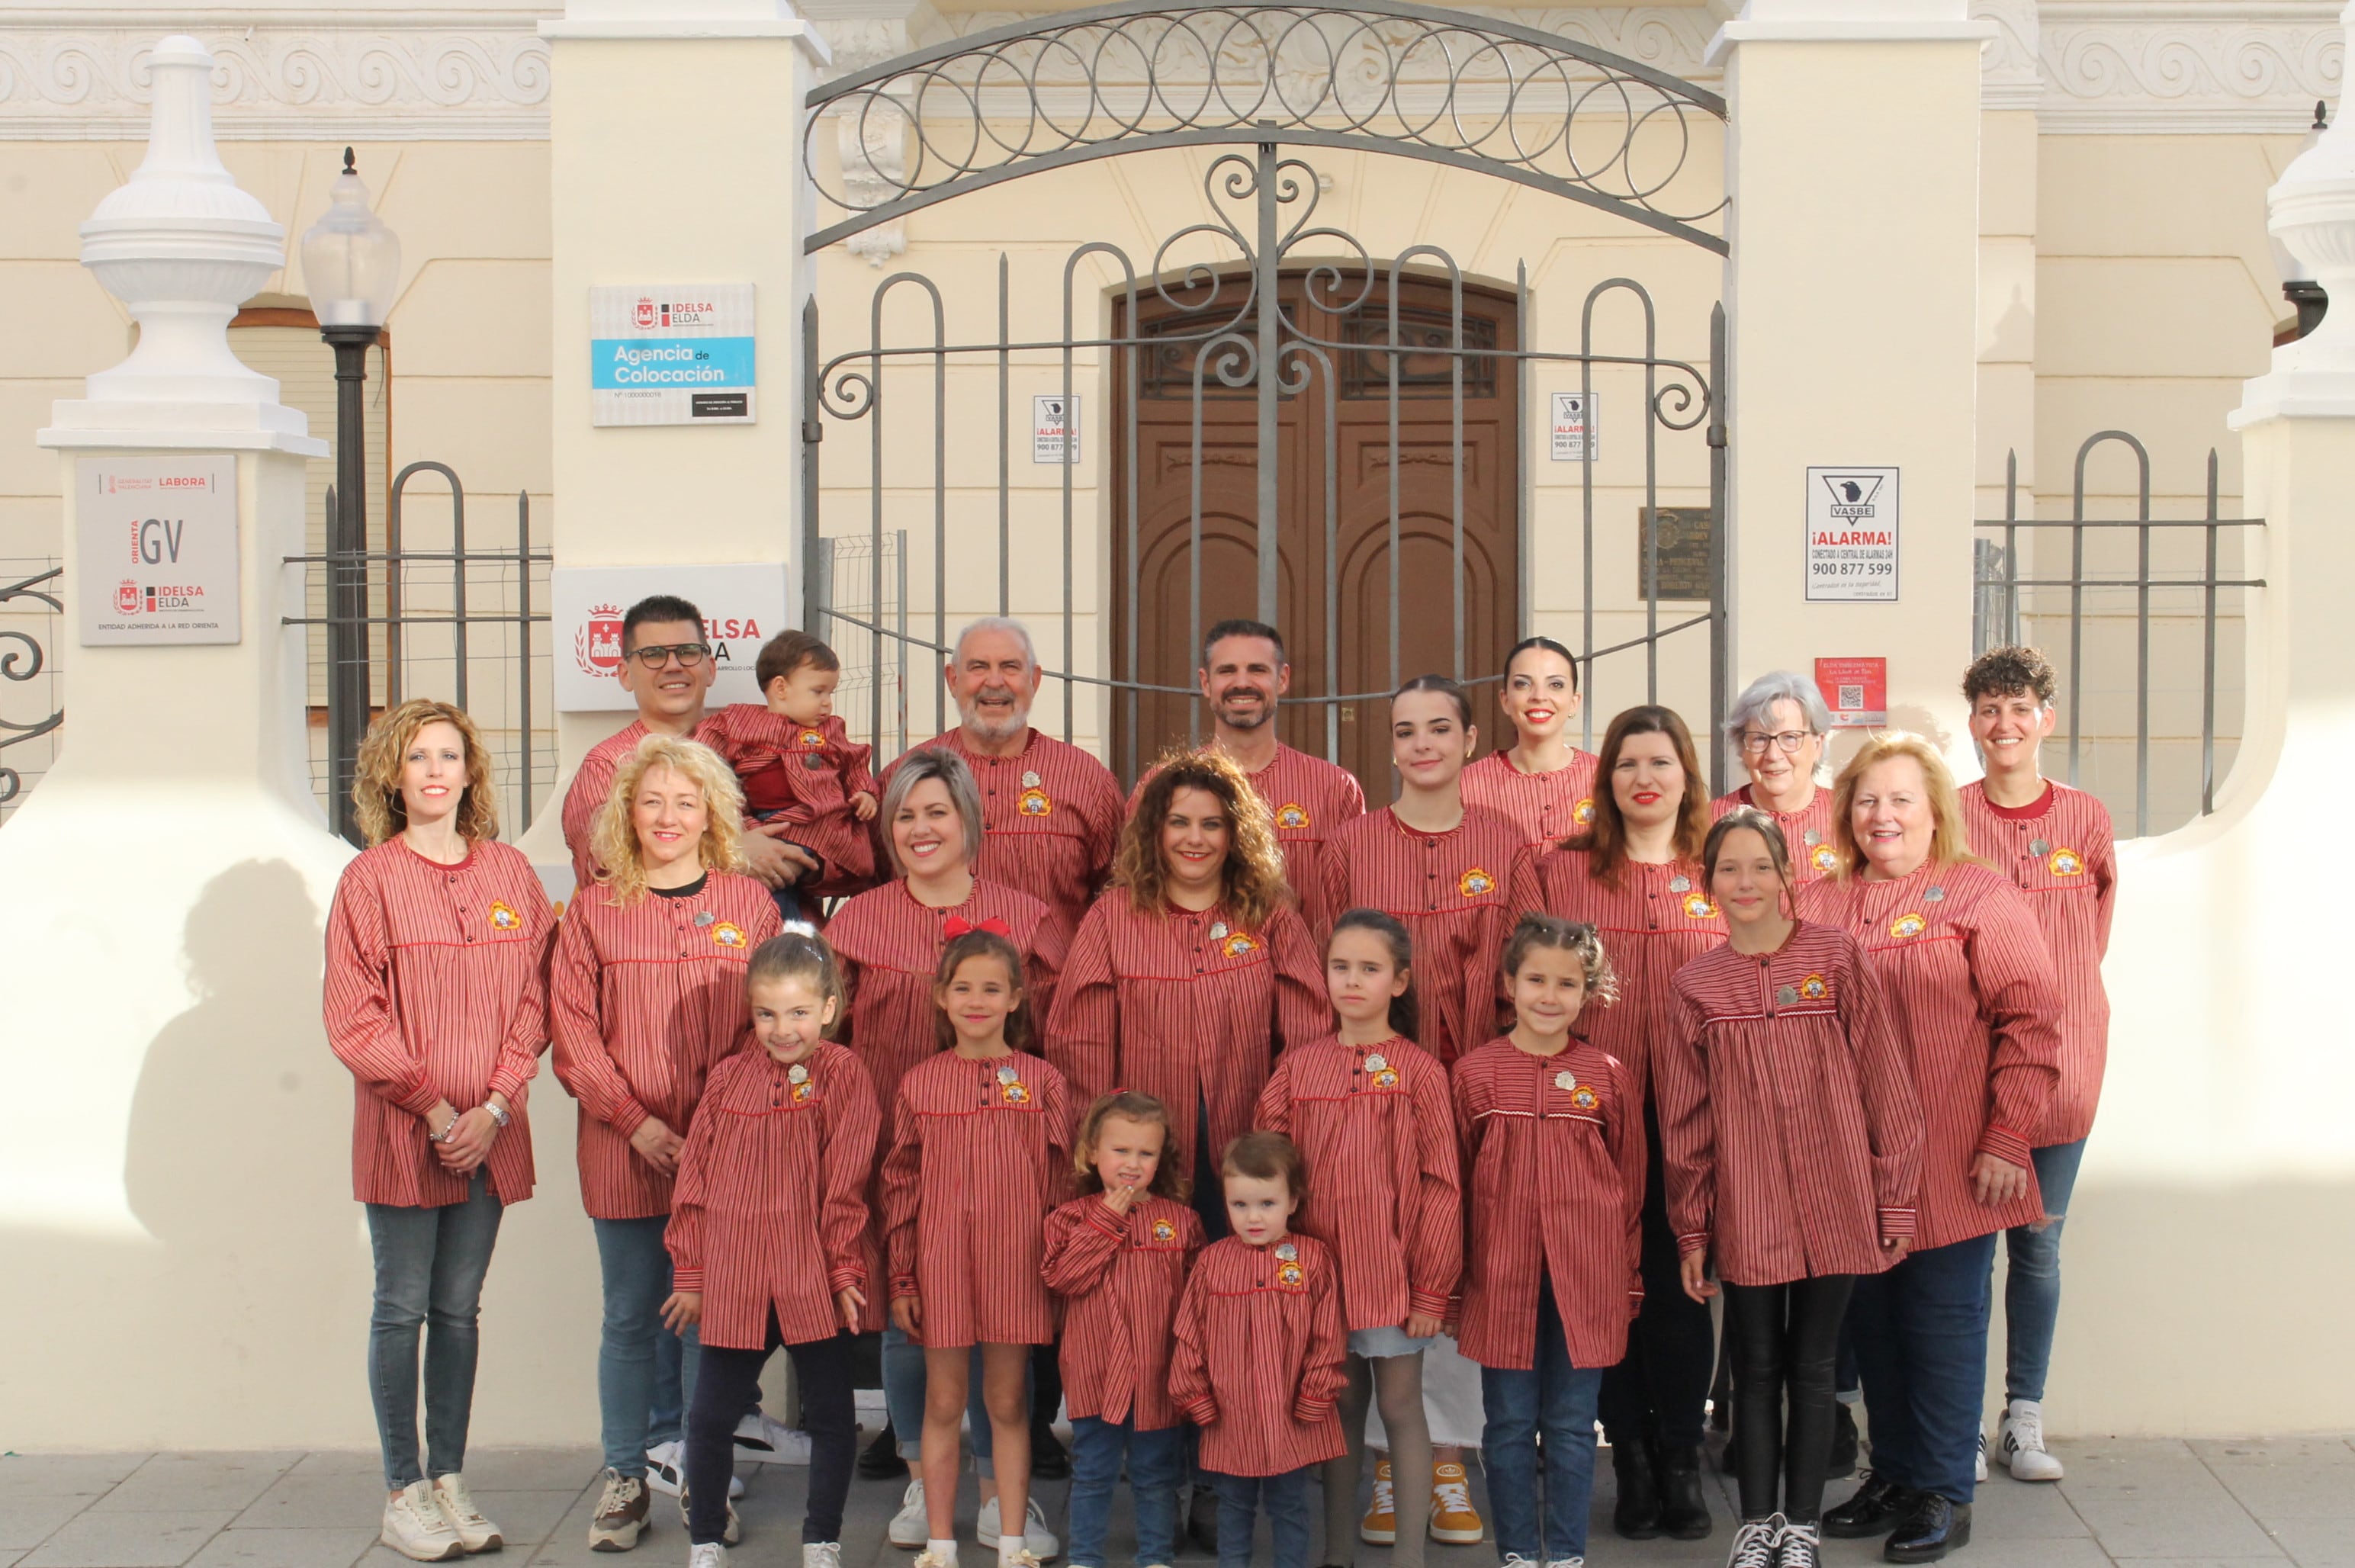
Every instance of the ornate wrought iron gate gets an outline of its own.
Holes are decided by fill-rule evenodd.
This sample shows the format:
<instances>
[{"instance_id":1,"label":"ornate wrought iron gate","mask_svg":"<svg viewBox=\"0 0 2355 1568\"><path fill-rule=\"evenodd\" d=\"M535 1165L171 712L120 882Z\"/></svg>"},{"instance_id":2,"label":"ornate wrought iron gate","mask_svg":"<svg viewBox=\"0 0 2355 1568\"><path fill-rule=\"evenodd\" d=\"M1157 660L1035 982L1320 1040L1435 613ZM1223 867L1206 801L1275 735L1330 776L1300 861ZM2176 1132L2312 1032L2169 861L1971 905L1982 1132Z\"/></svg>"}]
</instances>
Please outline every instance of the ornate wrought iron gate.
<instances>
[{"instance_id":1,"label":"ornate wrought iron gate","mask_svg":"<svg viewBox=\"0 0 2355 1568\"><path fill-rule=\"evenodd\" d=\"M1476 682L1498 679L1488 628L1532 629L1529 564L1539 544L1558 562L1575 529L1582 673L1643 671L1611 682L1613 703L1660 698L1662 645L1690 634L1707 640L1708 718L1713 729L1726 700L1722 309L1711 311L1707 366L1664 353L1653 296L1635 278L1598 277L1584 290L1575 342L1537 342L1527 272L1487 299L1444 246L1418 242L1386 259L1318 216L1320 178L1300 148L1379 150L1497 176L1601 208L1721 254L1726 241L1698 226L1721 206L1713 192L1696 213L1673 209L1698 117L1723 117L1716 96L1614 55L1488 19L1374 0L1340 9L1295 5L1126 5L998 28L894 60L813 91L809 144L826 118L837 123L842 168L811 167L822 195L849 215L812 236L812 251L914 210L1021 175L1129 151L1227 144L1201 176L1205 217L1162 239L1144 268L1109 240L1079 244L1063 259L1060 337L1017 337L1010 265L999 257L996 335L951 332L943 289L921 272L895 272L874 289L863 346L829 346L814 301L804 316L805 560L819 557L821 535L865 534L880 605L885 537L911 520L929 448L931 603L919 578L897 628L812 595L805 617L879 670L914 647L937 654L964 617L1039 610L1040 556L1016 549L1017 452L1036 443L1030 399L1114 411L1095 426L1071 422L1060 454L1060 632L1040 639L1071 734L1077 688L1107 688L1115 766L1129 778L1167 734L1141 734L1139 699L1192 698L1193 649L1209 621L1243 613L1284 625L1295 645L1288 739L1345 762L1349 712L1428 667ZM1139 623L1156 607L1143 581L1141 404L1189 416L1189 439L1164 454L1185 470L1186 641L1150 651ZM1086 428L1110 440L1111 639L1078 645L1089 605L1074 566L1093 505L1072 450ZM969 511L951 525L951 436L966 421L995 431L996 540ZM1540 376L1579 411L1550 443L1576 463L1577 482L1535 500L1533 393ZM1594 405L1599 379L1619 413L1611 439L1641 451L1640 475L1597 480ZM826 436L865 430L866 504L826 480ZM1636 556L1632 595L1601 589L1597 537ZM951 373L995 364L995 407L950 397ZM1487 472L1467 471L1466 412L1499 426ZM935 683L919 682L909 722L943 727L954 720ZM1354 402L1364 473L1343 474L1337 409ZM930 308L928 341L894 341L908 302ZM890 734L879 680L865 720L878 740ZM1707 483L1663 481L1667 458L1690 475L1706 452ZM1475 519L1501 526L1513 549L1487 547ZM1388 656L1344 656L1345 629ZM1597 313L1641 320L1622 343ZM996 593L974 567L994 550Z\"/></svg>"}]
</instances>

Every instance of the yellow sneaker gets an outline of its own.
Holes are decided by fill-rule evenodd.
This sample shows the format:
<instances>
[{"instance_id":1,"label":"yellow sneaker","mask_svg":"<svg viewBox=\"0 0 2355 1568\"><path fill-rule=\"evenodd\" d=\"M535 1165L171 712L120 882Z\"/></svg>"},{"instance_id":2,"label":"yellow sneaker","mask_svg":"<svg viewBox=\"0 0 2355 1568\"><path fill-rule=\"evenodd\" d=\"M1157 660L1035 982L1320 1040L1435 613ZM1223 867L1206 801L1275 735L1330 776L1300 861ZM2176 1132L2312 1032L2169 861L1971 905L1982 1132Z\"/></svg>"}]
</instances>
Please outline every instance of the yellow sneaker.
<instances>
[{"instance_id":1,"label":"yellow sneaker","mask_svg":"<svg viewBox=\"0 0 2355 1568\"><path fill-rule=\"evenodd\" d=\"M1429 1531L1430 1540L1444 1543L1475 1544L1484 1538L1485 1525L1471 1502L1465 1468L1461 1463L1438 1463L1433 1469L1433 1499Z\"/></svg>"},{"instance_id":2,"label":"yellow sneaker","mask_svg":"<svg viewBox=\"0 0 2355 1568\"><path fill-rule=\"evenodd\" d=\"M1360 1541L1369 1544L1388 1545L1395 1542L1396 1531L1391 1466L1387 1458L1376 1465L1370 1505L1359 1526Z\"/></svg>"}]
</instances>

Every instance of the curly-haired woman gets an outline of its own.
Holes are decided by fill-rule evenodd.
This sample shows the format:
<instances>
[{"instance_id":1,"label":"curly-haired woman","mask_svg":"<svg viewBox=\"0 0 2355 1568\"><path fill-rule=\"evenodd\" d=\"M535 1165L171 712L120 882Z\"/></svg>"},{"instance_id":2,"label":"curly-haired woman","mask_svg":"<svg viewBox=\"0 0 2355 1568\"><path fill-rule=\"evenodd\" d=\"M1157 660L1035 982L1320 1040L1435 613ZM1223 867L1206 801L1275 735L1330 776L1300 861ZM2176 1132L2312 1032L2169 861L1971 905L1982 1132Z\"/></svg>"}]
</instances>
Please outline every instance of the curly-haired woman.
<instances>
[{"instance_id":1,"label":"curly-haired woman","mask_svg":"<svg viewBox=\"0 0 2355 1568\"><path fill-rule=\"evenodd\" d=\"M547 1038L542 973L552 923L548 901L529 860L497 836L488 755L466 714L446 704L416 699L392 709L373 724L357 754L353 797L368 848L344 869L327 925L324 1017L332 1049L355 1075L354 1186L368 1219L376 1276L368 1362L389 1494L381 1541L416 1561L439 1561L499 1546L502 1533L471 1502L462 1476L476 1364L478 1302L505 1206L529 1197L535 1178L525 1098ZM420 1467L416 1420L421 1339L427 1463Z\"/></svg>"}]
</instances>

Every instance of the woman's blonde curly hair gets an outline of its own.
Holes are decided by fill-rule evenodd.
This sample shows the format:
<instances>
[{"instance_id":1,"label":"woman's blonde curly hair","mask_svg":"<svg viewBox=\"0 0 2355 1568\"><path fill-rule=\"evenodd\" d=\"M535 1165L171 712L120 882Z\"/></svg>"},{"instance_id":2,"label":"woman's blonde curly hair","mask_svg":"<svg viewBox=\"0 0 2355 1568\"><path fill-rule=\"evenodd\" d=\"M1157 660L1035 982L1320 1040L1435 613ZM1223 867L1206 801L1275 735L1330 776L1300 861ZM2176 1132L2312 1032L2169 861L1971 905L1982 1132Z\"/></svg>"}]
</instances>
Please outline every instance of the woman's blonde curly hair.
<instances>
[{"instance_id":1,"label":"woman's blonde curly hair","mask_svg":"<svg viewBox=\"0 0 2355 1568\"><path fill-rule=\"evenodd\" d=\"M401 781L408 752L423 728L439 721L453 725L463 738L466 782L456 813L456 830L471 845L497 838L496 809L489 754L469 716L455 705L413 698L381 714L368 730L357 753L352 791L357 826L371 848L400 833L407 826L406 808L401 796Z\"/></svg>"},{"instance_id":2,"label":"woman's blonde curly hair","mask_svg":"<svg viewBox=\"0 0 2355 1568\"><path fill-rule=\"evenodd\" d=\"M1229 919L1245 931L1259 932L1272 914L1291 900L1272 812L1236 763L1212 748L1171 751L1156 766L1122 829L1113 869L1113 883L1126 889L1139 912L1162 912L1167 875L1159 838L1177 791L1188 788L1204 791L1218 798L1231 827L1231 846L1222 871L1222 906Z\"/></svg>"},{"instance_id":3,"label":"woman's blonde curly hair","mask_svg":"<svg viewBox=\"0 0 2355 1568\"><path fill-rule=\"evenodd\" d=\"M745 863L741 848L741 791L732 769L716 752L698 741L651 733L621 763L605 802L597 810L591 828L591 855L599 869L598 880L611 890L611 904L621 908L639 901L646 891L644 862L634 822L633 803L648 773L663 768L696 784L707 807L707 825L698 846L705 870L740 870Z\"/></svg>"}]
</instances>

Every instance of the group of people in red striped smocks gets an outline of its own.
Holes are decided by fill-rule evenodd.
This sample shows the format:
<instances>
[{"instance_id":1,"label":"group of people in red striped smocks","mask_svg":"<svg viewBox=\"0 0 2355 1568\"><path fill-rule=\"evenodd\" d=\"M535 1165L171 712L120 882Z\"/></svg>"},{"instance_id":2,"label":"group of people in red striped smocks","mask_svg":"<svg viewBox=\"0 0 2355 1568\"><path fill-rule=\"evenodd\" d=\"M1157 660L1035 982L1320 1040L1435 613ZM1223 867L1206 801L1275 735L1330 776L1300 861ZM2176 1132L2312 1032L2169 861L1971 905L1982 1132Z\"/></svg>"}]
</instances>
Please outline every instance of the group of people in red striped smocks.
<instances>
[{"instance_id":1,"label":"group of people in red striped smocks","mask_svg":"<svg viewBox=\"0 0 2355 1568\"><path fill-rule=\"evenodd\" d=\"M2042 1434L2063 1221L2101 1085L2107 1019L2099 970L2116 884L2109 821L2097 801L2040 773L2055 676L2034 649L1996 648L1962 677L1982 779L1958 789L1937 746L1910 733L1866 732L1827 782L1831 717L1811 681L1776 671L1742 692L1726 724L1748 782L1710 800L1688 725L1657 705L1619 712L1592 755L1570 743L1580 668L1557 642L1520 643L1497 682L1503 743L1488 747L1465 687L1425 675L1389 703L1395 798L1370 812L1353 776L1275 738L1291 670L1275 628L1235 620L1209 631L1198 676L1213 731L1124 790L1099 761L1028 723L1042 671L1018 622L975 622L945 667L960 723L877 773L831 709L839 660L799 631L763 648L761 703L707 709L715 664L695 606L658 595L628 611L621 676L638 720L588 752L561 805L576 885L561 905L498 832L485 744L463 710L412 699L370 729L353 790L368 847L346 870L328 923L325 1020L357 1083L353 1173L377 1261L368 1363L387 1480L384 1542L429 1562L501 1545L464 1480L479 1300L503 1211L534 1188L528 1104L543 1050L576 1105L578 1180L599 1255L602 1318L596 1373L604 1470L589 1544L632 1551L675 1496L691 1568L725 1562L747 1457L805 1465L805 1568L837 1568L854 1473L905 1482L888 1535L923 1568L956 1568L963 1449L975 1453L984 1558L1104 1568L1115 1492L1130 1493L1137 1565L1163 1568L1188 1545L1242 1568L1263 1525L1277 1568L1351 1568L1361 1541L1418 1568L1428 1542L1492 1543L1505 1568L1582 1564L1600 1432L1612 1457L1615 1533L1699 1540L1714 1528L1700 1473L1713 1409L1741 1499L1730 1564L1814 1568L1825 1536L1881 1538L1890 1562L1933 1562L1968 1543L1973 1490L1991 1462L2029 1481L2062 1474ZM1981 1413L1998 1237L2006 1249L2006 1397L1990 1449ZM796 1424L761 1408L761 1372L781 1349L797 1378ZM889 1425L860 1452L857 1389L881 1387ZM1857 1468L1859 1393L1870 1468L1828 1510L1827 1480ZM1068 1514L1051 1521L1030 1479L1070 1475Z\"/></svg>"}]
</instances>

